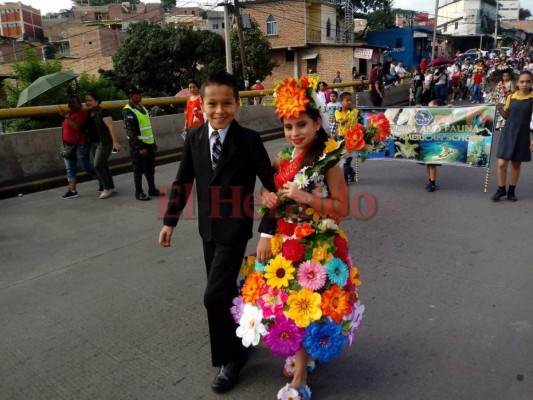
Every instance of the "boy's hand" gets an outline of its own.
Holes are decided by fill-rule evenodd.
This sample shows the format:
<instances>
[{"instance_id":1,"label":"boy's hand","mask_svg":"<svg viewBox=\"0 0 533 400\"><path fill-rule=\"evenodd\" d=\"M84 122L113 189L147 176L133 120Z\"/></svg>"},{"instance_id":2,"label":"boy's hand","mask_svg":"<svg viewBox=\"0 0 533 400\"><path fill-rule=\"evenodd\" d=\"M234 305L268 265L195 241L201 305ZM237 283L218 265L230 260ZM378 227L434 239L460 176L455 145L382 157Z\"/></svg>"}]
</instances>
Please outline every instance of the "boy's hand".
<instances>
[{"instance_id":1,"label":"boy's hand","mask_svg":"<svg viewBox=\"0 0 533 400\"><path fill-rule=\"evenodd\" d=\"M164 226L160 232L159 237L159 242L160 246L165 247L170 247L171 245L171 239L173 231L174 228L169 226Z\"/></svg>"},{"instance_id":2,"label":"boy's hand","mask_svg":"<svg viewBox=\"0 0 533 400\"><path fill-rule=\"evenodd\" d=\"M256 257L259 262L263 264L265 264L272 256L270 242L271 242L271 238L263 237L261 237L258 242L258 243L256 251Z\"/></svg>"},{"instance_id":3,"label":"boy's hand","mask_svg":"<svg viewBox=\"0 0 533 400\"><path fill-rule=\"evenodd\" d=\"M268 194L264 195L263 196L262 201L262 205L267 207L271 209L277 207L279 204L279 198L276 193L272 192L268 192Z\"/></svg>"}]
</instances>

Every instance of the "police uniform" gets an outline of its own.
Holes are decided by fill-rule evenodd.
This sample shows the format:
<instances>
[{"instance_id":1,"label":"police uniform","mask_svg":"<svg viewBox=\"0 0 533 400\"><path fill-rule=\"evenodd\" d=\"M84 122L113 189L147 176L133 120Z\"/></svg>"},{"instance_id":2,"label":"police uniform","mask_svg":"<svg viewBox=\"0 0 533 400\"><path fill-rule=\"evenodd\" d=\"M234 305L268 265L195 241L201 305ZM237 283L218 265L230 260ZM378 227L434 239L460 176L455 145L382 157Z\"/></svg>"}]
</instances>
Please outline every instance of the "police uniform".
<instances>
[{"instance_id":1,"label":"police uniform","mask_svg":"<svg viewBox=\"0 0 533 400\"><path fill-rule=\"evenodd\" d=\"M143 106L139 104L135 105L130 101L123 109L123 117L129 142L130 153L133 169L133 173L136 193L135 195L138 200L150 200L150 196L158 196L162 195L156 187L154 178L155 170L155 152L157 148L152 129L148 110ZM126 88L128 96L133 93L142 94L141 90L133 86ZM143 192L142 183L142 177L144 174L148 183L148 196ZM145 155L141 154L143 149L147 150Z\"/></svg>"}]
</instances>

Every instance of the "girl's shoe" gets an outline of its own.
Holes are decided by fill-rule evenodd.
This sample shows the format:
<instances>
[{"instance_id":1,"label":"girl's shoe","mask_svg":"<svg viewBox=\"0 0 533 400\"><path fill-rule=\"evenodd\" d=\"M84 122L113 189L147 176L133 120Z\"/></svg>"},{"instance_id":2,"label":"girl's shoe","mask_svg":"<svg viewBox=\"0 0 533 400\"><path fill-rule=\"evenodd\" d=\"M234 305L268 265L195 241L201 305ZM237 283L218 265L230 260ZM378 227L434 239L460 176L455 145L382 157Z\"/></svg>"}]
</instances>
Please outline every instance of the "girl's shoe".
<instances>
[{"instance_id":1,"label":"girl's shoe","mask_svg":"<svg viewBox=\"0 0 533 400\"><path fill-rule=\"evenodd\" d=\"M283 373L286 377L291 378L294 376L295 370L295 358L296 357L292 356L286 358ZM307 365L307 373L309 374L315 370L317 362L314 360L310 360Z\"/></svg>"},{"instance_id":2,"label":"girl's shoe","mask_svg":"<svg viewBox=\"0 0 533 400\"><path fill-rule=\"evenodd\" d=\"M290 384L286 384L283 388L278 391L277 398L279 400L287 400L291 399L298 400L311 400L311 391L308 385L303 386L296 388L290 388Z\"/></svg>"}]
</instances>

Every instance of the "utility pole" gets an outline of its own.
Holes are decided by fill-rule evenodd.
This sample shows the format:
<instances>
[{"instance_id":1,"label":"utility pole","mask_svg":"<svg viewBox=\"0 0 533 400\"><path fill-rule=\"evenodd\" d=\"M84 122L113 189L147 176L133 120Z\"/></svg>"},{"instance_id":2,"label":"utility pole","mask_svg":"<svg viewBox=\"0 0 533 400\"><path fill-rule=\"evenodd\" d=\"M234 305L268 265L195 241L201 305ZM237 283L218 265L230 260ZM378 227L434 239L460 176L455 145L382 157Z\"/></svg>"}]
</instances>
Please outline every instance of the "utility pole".
<instances>
[{"instance_id":1,"label":"utility pole","mask_svg":"<svg viewBox=\"0 0 533 400\"><path fill-rule=\"evenodd\" d=\"M496 0L496 14L495 23L494 42L494 48L498 47L497 46L498 29L499 13L499 2L500 1Z\"/></svg>"},{"instance_id":2,"label":"utility pole","mask_svg":"<svg viewBox=\"0 0 533 400\"><path fill-rule=\"evenodd\" d=\"M438 19L439 0L435 0L435 15L433 31L432 42L432 51L431 56L432 60L435 56L436 44L436 38Z\"/></svg>"},{"instance_id":3,"label":"utility pole","mask_svg":"<svg viewBox=\"0 0 533 400\"><path fill-rule=\"evenodd\" d=\"M232 68L231 47L231 29L229 21L229 7L230 5L228 0L225 0L224 7L224 25L225 49L226 65L226 69L229 74L233 72Z\"/></svg>"},{"instance_id":4,"label":"utility pole","mask_svg":"<svg viewBox=\"0 0 533 400\"><path fill-rule=\"evenodd\" d=\"M248 73L248 69L245 52L245 46L243 34L242 17L240 13L240 8L238 0L234 0L234 7L235 9L234 14L236 19L238 34L239 46L240 52L241 62L243 77L243 83L247 80Z\"/></svg>"}]
</instances>

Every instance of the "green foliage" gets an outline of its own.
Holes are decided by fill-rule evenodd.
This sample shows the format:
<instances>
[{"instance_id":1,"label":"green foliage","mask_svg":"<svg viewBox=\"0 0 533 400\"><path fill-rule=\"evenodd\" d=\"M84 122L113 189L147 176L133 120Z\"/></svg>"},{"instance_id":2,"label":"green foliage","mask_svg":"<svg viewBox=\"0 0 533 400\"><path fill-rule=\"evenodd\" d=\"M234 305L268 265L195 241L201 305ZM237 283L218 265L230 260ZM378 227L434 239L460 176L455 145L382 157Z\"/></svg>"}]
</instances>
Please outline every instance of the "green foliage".
<instances>
[{"instance_id":1,"label":"green foliage","mask_svg":"<svg viewBox=\"0 0 533 400\"><path fill-rule=\"evenodd\" d=\"M209 31L197 31L184 27L164 27L146 22L140 22L129 26L129 36L123 43L113 58L114 69L104 74L112 79L118 87L123 87L126 83L131 82L144 89L147 95L154 96L167 96L175 94L179 89L185 87L190 79L202 80L207 74L224 68L224 44L221 36Z\"/></svg>"},{"instance_id":2,"label":"green foliage","mask_svg":"<svg viewBox=\"0 0 533 400\"><path fill-rule=\"evenodd\" d=\"M26 61L12 64L12 71L18 78L14 81L6 81L5 90L5 97L2 102L2 106L6 108L16 108L21 92L38 78L45 75L62 71L62 66L58 59L42 61L32 48L28 46L24 49ZM83 101L87 93L97 93L102 100L124 99L125 95L122 91L116 88L108 78L102 77L98 78L90 76L86 73L82 73L76 82L59 87L31 101L31 106L41 105L66 104L68 93L77 93ZM4 127L7 131L12 132L47 128L61 125L62 119L58 116L48 116L44 117L11 119L4 122Z\"/></svg>"},{"instance_id":3,"label":"green foliage","mask_svg":"<svg viewBox=\"0 0 533 400\"><path fill-rule=\"evenodd\" d=\"M248 69L247 74L249 79L250 85L257 80L263 81L267 76L271 75L273 69L277 66L271 57L271 47L270 43L259 29L256 21L252 20L252 28L244 30L243 34L245 46L245 55ZM232 65L234 74L239 77L243 78L242 63L239 47L238 31L233 29L231 36ZM238 79L241 85L244 90L244 79Z\"/></svg>"},{"instance_id":4,"label":"green foliage","mask_svg":"<svg viewBox=\"0 0 533 400\"><path fill-rule=\"evenodd\" d=\"M169 12L172 8L176 6L176 0L161 0L161 5L163 9L164 12Z\"/></svg>"},{"instance_id":5,"label":"green foliage","mask_svg":"<svg viewBox=\"0 0 533 400\"><path fill-rule=\"evenodd\" d=\"M368 15L367 23L367 27L369 31L380 31L396 27L395 26L395 17L391 10L378 10L373 12Z\"/></svg>"},{"instance_id":6,"label":"green foliage","mask_svg":"<svg viewBox=\"0 0 533 400\"><path fill-rule=\"evenodd\" d=\"M519 8L519 20L524 20L528 19L532 17L531 11L528 9Z\"/></svg>"}]
</instances>

